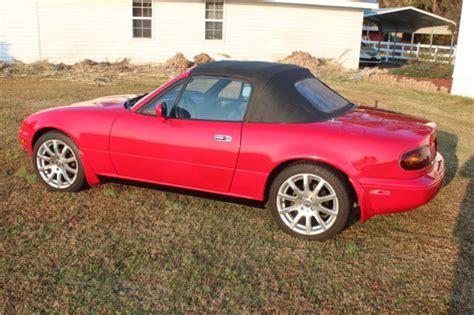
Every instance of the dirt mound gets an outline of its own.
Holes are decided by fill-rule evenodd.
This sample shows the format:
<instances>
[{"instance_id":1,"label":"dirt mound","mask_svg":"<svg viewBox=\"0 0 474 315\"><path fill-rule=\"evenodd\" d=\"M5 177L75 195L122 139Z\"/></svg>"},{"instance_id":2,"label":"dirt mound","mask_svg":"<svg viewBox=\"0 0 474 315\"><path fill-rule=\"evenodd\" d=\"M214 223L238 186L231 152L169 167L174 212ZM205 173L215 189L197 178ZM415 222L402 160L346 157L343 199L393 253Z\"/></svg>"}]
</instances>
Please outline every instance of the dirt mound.
<instances>
[{"instance_id":1,"label":"dirt mound","mask_svg":"<svg viewBox=\"0 0 474 315\"><path fill-rule=\"evenodd\" d=\"M315 69L322 65L323 61L322 60L317 58L306 52L298 51L294 51L293 53L282 60L278 61L281 63L293 64L310 69L311 70Z\"/></svg>"},{"instance_id":2,"label":"dirt mound","mask_svg":"<svg viewBox=\"0 0 474 315\"><path fill-rule=\"evenodd\" d=\"M176 55L169 59L164 63L165 68L174 70L179 71L184 71L190 67L191 65L192 67L192 62L187 59L182 53L177 53Z\"/></svg>"},{"instance_id":3,"label":"dirt mound","mask_svg":"<svg viewBox=\"0 0 474 315\"><path fill-rule=\"evenodd\" d=\"M201 53L193 57L194 61L194 64L197 65L205 64L208 63L216 61L207 54L205 53Z\"/></svg>"}]
</instances>

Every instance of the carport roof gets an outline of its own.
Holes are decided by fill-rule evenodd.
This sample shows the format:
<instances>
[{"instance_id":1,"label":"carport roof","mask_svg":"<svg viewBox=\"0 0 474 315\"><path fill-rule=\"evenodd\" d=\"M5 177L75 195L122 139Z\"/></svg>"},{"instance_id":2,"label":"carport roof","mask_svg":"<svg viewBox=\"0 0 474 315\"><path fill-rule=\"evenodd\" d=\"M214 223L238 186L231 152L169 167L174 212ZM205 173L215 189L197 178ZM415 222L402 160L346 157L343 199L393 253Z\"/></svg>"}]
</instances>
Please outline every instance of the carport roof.
<instances>
[{"instance_id":1,"label":"carport roof","mask_svg":"<svg viewBox=\"0 0 474 315\"><path fill-rule=\"evenodd\" d=\"M273 3L288 4L303 5L326 6L347 8L370 9L374 9L378 8L378 0L257 0L258 2Z\"/></svg>"},{"instance_id":2,"label":"carport roof","mask_svg":"<svg viewBox=\"0 0 474 315\"><path fill-rule=\"evenodd\" d=\"M430 33L433 28L433 34L450 34L452 33L449 28L456 25L456 23L450 20L414 7L403 7L399 8L387 8L372 10L366 10L364 14L364 18L369 21L376 23L378 25L382 32L395 32L414 33L419 32L426 33Z\"/></svg>"}]
</instances>

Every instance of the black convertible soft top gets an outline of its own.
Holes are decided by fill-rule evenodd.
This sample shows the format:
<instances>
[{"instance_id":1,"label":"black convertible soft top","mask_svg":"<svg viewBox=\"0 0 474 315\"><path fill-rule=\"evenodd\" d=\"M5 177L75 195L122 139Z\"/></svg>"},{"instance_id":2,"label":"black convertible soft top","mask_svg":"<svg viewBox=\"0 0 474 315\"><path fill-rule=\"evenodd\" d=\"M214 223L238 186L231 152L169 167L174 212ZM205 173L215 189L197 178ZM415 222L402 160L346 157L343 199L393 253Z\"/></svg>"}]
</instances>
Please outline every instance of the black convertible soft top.
<instances>
[{"instance_id":1,"label":"black convertible soft top","mask_svg":"<svg viewBox=\"0 0 474 315\"><path fill-rule=\"evenodd\" d=\"M315 78L308 69L293 65L267 62L247 61L219 61L197 66L190 71L190 76L214 76L228 78L233 78L248 82L252 87L252 93L245 118L246 122L273 123L306 123L326 120L334 116L339 113L327 114L318 110L296 89L295 84L299 81L309 78Z\"/></svg>"}]
</instances>

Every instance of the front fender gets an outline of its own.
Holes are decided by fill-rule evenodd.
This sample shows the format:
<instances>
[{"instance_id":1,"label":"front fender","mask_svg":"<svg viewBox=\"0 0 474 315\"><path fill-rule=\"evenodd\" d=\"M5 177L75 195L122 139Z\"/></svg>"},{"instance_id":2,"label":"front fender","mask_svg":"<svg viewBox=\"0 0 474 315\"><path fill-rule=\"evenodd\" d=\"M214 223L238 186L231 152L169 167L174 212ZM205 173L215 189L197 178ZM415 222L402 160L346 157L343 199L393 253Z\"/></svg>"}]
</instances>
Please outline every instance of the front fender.
<instances>
[{"instance_id":1,"label":"front fender","mask_svg":"<svg viewBox=\"0 0 474 315\"><path fill-rule=\"evenodd\" d=\"M49 119L39 119L33 115L24 120L20 126L19 137L20 142L23 146L30 156L32 156L35 142L41 135L49 131L53 131L54 130L62 133L69 137L76 145L79 151L80 157L87 183L91 186L98 185L100 182L92 164L85 153L77 135L70 132L65 128L58 127L58 125L50 122Z\"/></svg>"}]
</instances>

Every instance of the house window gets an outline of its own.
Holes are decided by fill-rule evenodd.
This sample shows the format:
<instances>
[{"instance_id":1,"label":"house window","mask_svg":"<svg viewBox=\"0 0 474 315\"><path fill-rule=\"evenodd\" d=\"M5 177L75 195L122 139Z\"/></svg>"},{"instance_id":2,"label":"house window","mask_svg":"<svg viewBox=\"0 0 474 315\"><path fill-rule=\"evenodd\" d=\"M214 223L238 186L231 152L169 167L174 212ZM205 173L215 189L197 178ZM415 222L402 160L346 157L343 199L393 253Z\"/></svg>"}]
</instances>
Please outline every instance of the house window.
<instances>
[{"instance_id":1,"label":"house window","mask_svg":"<svg viewBox=\"0 0 474 315\"><path fill-rule=\"evenodd\" d=\"M205 39L212 40L219 40L223 39L223 30L224 8L224 0L213 0L209 1L206 1L205 6Z\"/></svg>"},{"instance_id":2,"label":"house window","mask_svg":"<svg viewBox=\"0 0 474 315\"><path fill-rule=\"evenodd\" d=\"M152 38L152 0L133 0L133 38Z\"/></svg>"}]
</instances>

